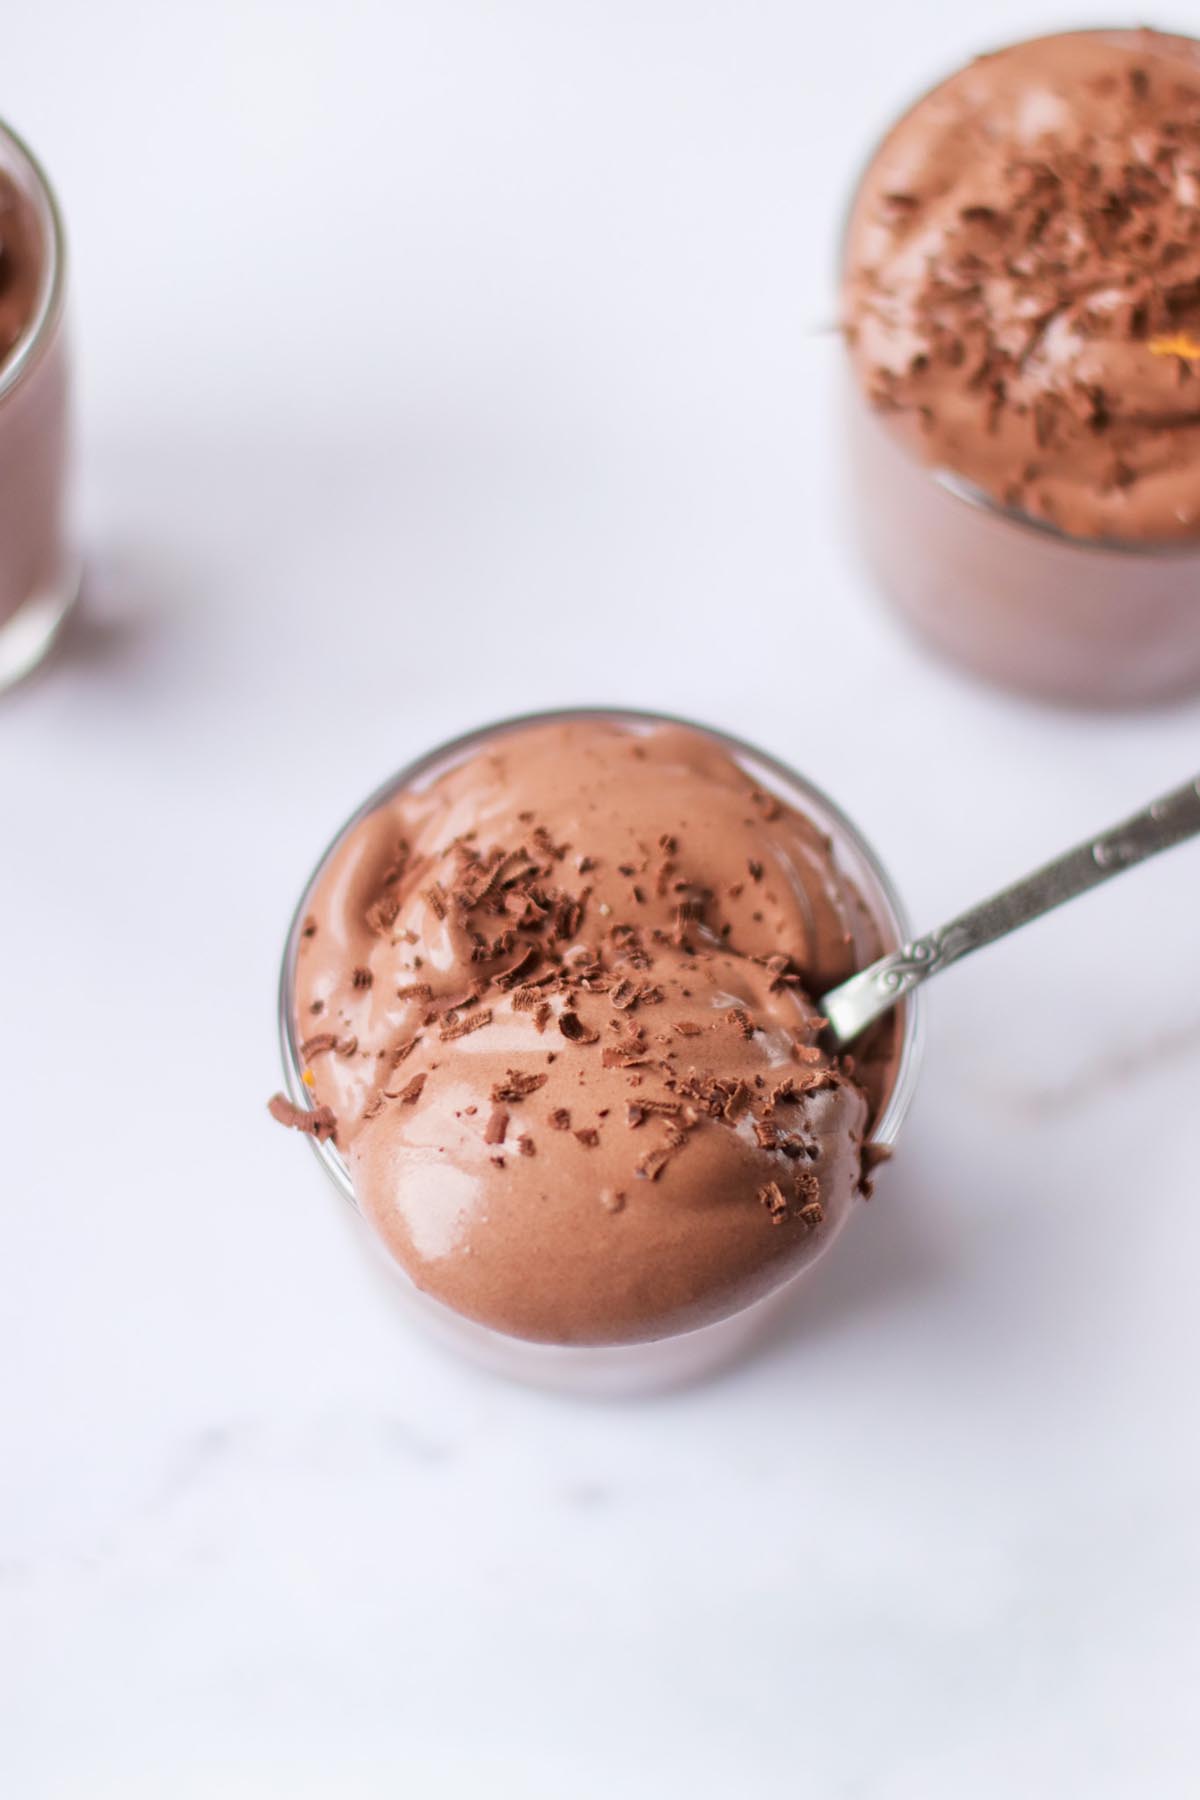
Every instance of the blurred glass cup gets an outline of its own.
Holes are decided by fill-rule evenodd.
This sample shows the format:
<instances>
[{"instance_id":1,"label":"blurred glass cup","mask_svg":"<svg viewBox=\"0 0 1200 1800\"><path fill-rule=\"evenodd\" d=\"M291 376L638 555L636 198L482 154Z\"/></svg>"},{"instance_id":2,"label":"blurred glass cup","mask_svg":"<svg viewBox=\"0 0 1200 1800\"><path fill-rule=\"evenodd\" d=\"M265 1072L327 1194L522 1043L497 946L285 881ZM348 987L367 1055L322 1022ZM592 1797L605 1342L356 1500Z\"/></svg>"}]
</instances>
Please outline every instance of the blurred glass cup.
<instances>
[{"instance_id":1,"label":"blurred glass cup","mask_svg":"<svg viewBox=\"0 0 1200 1800\"><path fill-rule=\"evenodd\" d=\"M867 398L860 372L847 355L845 443L849 506L866 560L881 590L931 646L988 681L1047 699L1085 706L1138 706L1178 698L1200 690L1200 536L1163 539L1077 537L1018 509L1006 507L954 468L923 459L917 447ZM846 296L864 232L872 221L878 166L907 122L924 111L937 128L944 94L966 71L961 69L919 96L891 122L867 160L849 202L842 230L839 291ZM1117 30L1060 34L1044 40L1048 46L1099 36L1107 45L1140 47L1144 32Z\"/></svg>"},{"instance_id":2,"label":"blurred glass cup","mask_svg":"<svg viewBox=\"0 0 1200 1800\"><path fill-rule=\"evenodd\" d=\"M0 123L0 177L16 198L7 225L17 235L16 256L31 255L37 266L29 316L0 369L0 691L27 675L44 657L77 598L82 570L70 534L69 505L70 431L67 332L65 322L65 246L60 214L50 184L30 151L12 131ZM15 270L7 269L7 280L17 279Z\"/></svg>"}]
</instances>

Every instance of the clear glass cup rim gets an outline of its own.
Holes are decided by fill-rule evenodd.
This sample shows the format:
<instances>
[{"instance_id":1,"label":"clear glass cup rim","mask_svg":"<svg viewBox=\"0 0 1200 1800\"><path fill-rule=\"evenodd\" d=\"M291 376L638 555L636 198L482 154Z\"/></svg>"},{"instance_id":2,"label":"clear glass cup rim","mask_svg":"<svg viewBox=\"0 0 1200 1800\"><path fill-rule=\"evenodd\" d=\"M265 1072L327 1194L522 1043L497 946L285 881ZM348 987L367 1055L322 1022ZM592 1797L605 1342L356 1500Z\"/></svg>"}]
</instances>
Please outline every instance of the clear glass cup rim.
<instances>
[{"instance_id":1,"label":"clear glass cup rim","mask_svg":"<svg viewBox=\"0 0 1200 1800\"><path fill-rule=\"evenodd\" d=\"M900 947L914 935L904 906L878 854L837 803L818 786L775 757L738 736L679 715L613 706L581 706L537 711L506 717L456 736L416 758L378 785L334 834L305 883L288 928L278 984L277 1021L286 1091L294 1104L311 1111L313 1097L304 1082L292 1004L301 931L315 887L329 861L348 835L401 788L445 771L487 741L523 728L588 719L644 728L678 726L701 733L729 751L743 766L749 762L814 811L817 824L842 838L874 884L874 893L862 897L885 934L884 950ZM900 1049L892 1084L871 1135L872 1142L889 1148L895 1141L912 1102L920 1068L923 1044L923 1007L920 992L912 992L897 1009L902 1020ZM309 1143L339 1191L358 1210L348 1164L332 1140L309 1135Z\"/></svg>"},{"instance_id":2,"label":"clear glass cup rim","mask_svg":"<svg viewBox=\"0 0 1200 1800\"><path fill-rule=\"evenodd\" d=\"M1047 539L1063 547L1094 555L1156 559L1200 557L1200 531L1193 537L1137 539L1079 536L1004 503L951 468L922 462L870 406L850 357L854 385L869 415L901 453L947 495L970 508ZM879 154L897 126L967 65L961 62L937 80L923 87L907 105L901 108L875 140L861 164L845 208L839 240L838 264L839 278L837 316L841 321L841 296L844 281L850 225L861 189ZM1063 36L1091 36L1099 32L1110 35L1136 31L1134 27L1093 26L1058 32L1041 32L1025 39L1014 39L996 48L1003 49ZM839 324L836 333L848 355L843 325ZM1191 37L1186 33L1168 33L1163 35Z\"/></svg>"},{"instance_id":3,"label":"clear glass cup rim","mask_svg":"<svg viewBox=\"0 0 1200 1800\"><path fill-rule=\"evenodd\" d=\"M0 118L0 170L13 163L24 178L28 193L39 212L46 254L35 312L10 355L0 366L0 402L17 385L39 357L61 315L65 281L66 254L63 221L56 194L41 163L20 134Z\"/></svg>"}]
</instances>

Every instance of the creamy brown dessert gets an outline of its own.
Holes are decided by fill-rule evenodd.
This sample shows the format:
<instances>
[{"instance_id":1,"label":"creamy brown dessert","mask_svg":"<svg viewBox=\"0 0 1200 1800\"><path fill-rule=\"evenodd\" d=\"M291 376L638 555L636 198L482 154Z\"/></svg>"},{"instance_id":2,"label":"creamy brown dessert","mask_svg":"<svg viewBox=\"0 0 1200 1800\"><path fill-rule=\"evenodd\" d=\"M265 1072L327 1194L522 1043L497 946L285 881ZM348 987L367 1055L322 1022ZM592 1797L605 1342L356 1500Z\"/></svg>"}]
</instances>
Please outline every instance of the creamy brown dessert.
<instances>
[{"instance_id":1,"label":"creamy brown dessert","mask_svg":"<svg viewBox=\"0 0 1200 1800\"><path fill-rule=\"evenodd\" d=\"M79 575L78 563L69 542L66 512L68 449L67 358L62 319L62 248L56 214L42 176L22 146L0 127L0 689L24 674L40 660L77 595Z\"/></svg>"},{"instance_id":2,"label":"creamy brown dessert","mask_svg":"<svg viewBox=\"0 0 1200 1800\"><path fill-rule=\"evenodd\" d=\"M817 827L750 778L718 741L686 726L635 727L585 716L505 730L427 786L402 789L348 830L320 874L301 933L294 988L295 1027L312 1109L276 1099L275 1116L335 1141L348 1162L359 1204L416 1284L462 1315L513 1336L561 1344L631 1343L694 1328L746 1306L814 1258L840 1228L869 1177L871 1127L894 1079L892 1026L859 1063L826 1055L812 998L879 952L881 933Z\"/></svg>"},{"instance_id":3,"label":"creamy brown dessert","mask_svg":"<svg viewBox=\"0 0 1200 1800\"><path fill-rule=\"evenodd\" d=\"M37 308L45 258L32 208L11 179L0 169L0 369L30 327Z\"/></svg>"},{"instance_id":4,"label":"creamy brown dessert","mask_svg":"<svg viewBox=\"0 0 1200 1800\"><path fill-rule=\"evenodd\" d=\"M1143 29L1070 33L1020 44L976 60L922 99L885 138L858 190L845 243L843 311L857 384L873 415L858 419L859 502L883 578L946 648L998 677L1084 699L1146 699L1200 679L1200 205L1200 44Z\"/></svg>"}]
</instances>

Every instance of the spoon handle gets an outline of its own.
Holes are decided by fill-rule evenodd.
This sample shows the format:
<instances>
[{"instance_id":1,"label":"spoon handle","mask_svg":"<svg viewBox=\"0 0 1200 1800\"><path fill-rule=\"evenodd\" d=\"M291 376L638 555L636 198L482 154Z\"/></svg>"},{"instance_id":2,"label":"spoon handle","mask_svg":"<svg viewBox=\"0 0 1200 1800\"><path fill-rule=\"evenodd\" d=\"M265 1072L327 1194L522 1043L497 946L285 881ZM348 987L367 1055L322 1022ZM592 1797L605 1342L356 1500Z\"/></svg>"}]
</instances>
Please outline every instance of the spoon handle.
<instances>
[{"instance_id":1,"label":"spoon handle","mask_svg":"<svg viewBox=\"0 0 1200 1800\"><path fill-rule=\"evenodd\" d=\"M916 986L958 960L1157 853L1200 834L1200 780L1198 776L1120 824L1068 852L937 929L888 954L826 994L818 1004L838 1045L848 1043Z\"/></svg>"}]
</instances>

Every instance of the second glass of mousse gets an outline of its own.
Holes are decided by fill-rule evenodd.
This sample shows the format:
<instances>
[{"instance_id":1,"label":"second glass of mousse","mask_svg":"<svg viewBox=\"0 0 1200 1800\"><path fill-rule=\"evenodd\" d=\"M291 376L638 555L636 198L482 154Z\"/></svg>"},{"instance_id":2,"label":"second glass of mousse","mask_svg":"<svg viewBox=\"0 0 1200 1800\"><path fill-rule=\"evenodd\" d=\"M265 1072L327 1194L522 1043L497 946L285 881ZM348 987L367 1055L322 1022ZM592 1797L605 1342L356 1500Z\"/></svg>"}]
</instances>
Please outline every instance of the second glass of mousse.
<instances>
[{"instance_id":1,"label":"second glass of mousse","mask_svg":"<svg viewBox=\"0 0 1200 1800\"><path fill-rule=\"evenodd\" d=\"M305 1132L409 1281L427 1316L461 1347L514 1374L583 1387L651 1383L692 1374L735 1351L762 1319L763 1302L822 1255L860 1204L906 1110L915 1070L914 1015L903 1008L850 1058L826 1051L813 998L905 935L891 889L868 848L829 802L780 765L721 735L650 715L571 713L501 724L434 753L377 792L338 836L302 898L286 954L280 1006L288 1094L271 1103L276 1118Z\"/></svg>"},{"instance_id":2,"label":"second glass of mousse","mask_svg":"<svg viewBox=\"0 0 1200 1800\"><path fill-rule=\"evenodd\" d=\"M74 602L79 588L79 564L69 537L67 351L63 321L64 247L59 213L45 177L22 141L0 124L0 690L12 684L40 662Z\"/></svg>"},{"instance_id":3,"label":"second glass of mousse","mask_svg":"<svg viewBox=\"0 0 1200 1800\"><path fill-rule=\"evenodd\" d=\"M854 200L843 256L843 313L854 373L851 428L853 494L865 547L882 585L935 645L986 677L1045 696L1083 703L1139 704L1200 689L1200 43L1147 30L1075 32L1028 41L976 60L929 93L890 131L871 161Z\"/></svg>"}]
</instances>

